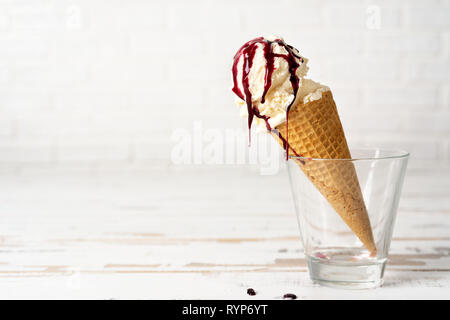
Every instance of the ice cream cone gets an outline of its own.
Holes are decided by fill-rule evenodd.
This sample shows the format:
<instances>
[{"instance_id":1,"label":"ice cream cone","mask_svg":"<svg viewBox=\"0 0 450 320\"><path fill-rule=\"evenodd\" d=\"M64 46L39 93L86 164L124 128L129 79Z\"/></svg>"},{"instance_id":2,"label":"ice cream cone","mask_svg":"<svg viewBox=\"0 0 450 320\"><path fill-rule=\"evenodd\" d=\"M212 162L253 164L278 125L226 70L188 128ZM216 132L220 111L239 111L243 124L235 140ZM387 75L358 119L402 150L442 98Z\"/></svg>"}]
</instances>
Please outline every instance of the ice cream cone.
<instances>
[{"instance_id":1,"label":"ice cream cone","mask_svg":"<svg viewBox=\"0 0 450 320\"><path fill-rule=\"evenodd\" d=\"M325 91L320 99L295 105L289 112L289 122L280 124L276 128L278 132L271 132L281 145L287 140L290 148L290 155L298 154L304 157L330 159L351 159L350 153L334 100L331 91ZM354 166L351 161L303 161L295 160L305 174L327 200L344 221L372 254L376 255L376 248L369 219Z\"/></svg>"}]
</instances>

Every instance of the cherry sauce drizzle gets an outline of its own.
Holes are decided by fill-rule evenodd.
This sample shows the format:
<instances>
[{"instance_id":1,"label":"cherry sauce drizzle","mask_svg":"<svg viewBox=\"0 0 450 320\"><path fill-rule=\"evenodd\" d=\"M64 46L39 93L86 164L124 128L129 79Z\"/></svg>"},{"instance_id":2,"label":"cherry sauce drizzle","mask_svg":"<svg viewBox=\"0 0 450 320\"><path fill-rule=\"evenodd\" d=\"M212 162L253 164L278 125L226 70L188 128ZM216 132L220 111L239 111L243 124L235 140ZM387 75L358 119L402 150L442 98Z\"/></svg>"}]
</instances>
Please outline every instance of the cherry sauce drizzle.
<instances>
[{"instance_id":1,"label":"cherry sauce drizzle","mask_svg":"<svg viewBox=\"0 0 450 320\"><path fill-rule=\"evenodd\" d=\"M299 156L292 147L288 144L288 134L289 112L291 107L295 101L299 87L300 80L296 73L297 70L300 65L297 61L297 59L304 63L303 58L296 54L293 47L287 44L279 38L272 41L260 37L249 41L242 46L235 55L232 69L233 77L233 86L232 91L240 98L246 102L248 114L249 140L249 145L251 141L250 131L253 119L255 116L264 120L269 131L274 132L268 121L271 117L261 115L257 107L253 106L252 101L252 95L249 86L249 74L251 70L256 52L260 43L263 47L263 51L266 64L265 69L264 87L261 102L264 103L266 95L272 84L272 76L274 69L274 63L276 57L285 59L289 66L290 80L293 90L293 99L287 107L286 112L286 139L282 137L278 131L277 134L281 141L286 152L286 161L288 158L290 148L296 156ZM238 62L241 57L243 57L242 78L241 80L244 93L238 86ZM286 50L287 54L278 54L273 52L272 44L277 44Z\"/></svg>"}]
</instances>

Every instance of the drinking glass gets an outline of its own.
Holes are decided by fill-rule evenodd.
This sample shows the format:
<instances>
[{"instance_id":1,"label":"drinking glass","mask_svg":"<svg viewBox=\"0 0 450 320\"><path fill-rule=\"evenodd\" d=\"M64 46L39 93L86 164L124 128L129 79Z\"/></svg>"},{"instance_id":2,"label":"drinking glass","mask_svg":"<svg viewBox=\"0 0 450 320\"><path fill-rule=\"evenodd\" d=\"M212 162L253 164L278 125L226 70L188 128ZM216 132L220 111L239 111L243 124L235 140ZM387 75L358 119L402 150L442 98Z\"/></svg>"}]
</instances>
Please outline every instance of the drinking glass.
<instances>
[{"instance_id":1,"label":"drinking glass","mask_svg":"<svg viewBox=\"0 0 450 320\"><path fill-rule=\"evenodd\" d=\"M352 159L318 159L303 157L290 156L287 162L290 183L302 241L311 279L315 282L327 286L345 288L372 288L381 285L388 255L403 182L409 156L408 152L396 150L373 149L351 149ZM304 166L314 166L318 168L349 168L354 167L367 211L376 247L376 255L371 254L336 211L324 195L319 190L318 186L328 184L326 169L323 175L319 174L313 177L307 174Z\"/></svg>"}]
</instances>

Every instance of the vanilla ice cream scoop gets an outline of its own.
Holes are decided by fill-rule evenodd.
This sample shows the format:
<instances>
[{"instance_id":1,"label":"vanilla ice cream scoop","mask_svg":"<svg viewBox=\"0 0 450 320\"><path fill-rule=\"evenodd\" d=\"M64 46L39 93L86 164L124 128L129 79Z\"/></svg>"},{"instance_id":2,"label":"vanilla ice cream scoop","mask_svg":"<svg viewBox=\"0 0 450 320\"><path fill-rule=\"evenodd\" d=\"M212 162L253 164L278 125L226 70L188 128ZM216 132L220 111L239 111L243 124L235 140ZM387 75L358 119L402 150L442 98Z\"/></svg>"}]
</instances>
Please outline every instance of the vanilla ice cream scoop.
<instances>
[{"instance_id":1,"label":"vanilla ice cream scoop","mask_svg":"<svg viewBox=\"0 0 450 320\"><path fill-rule=\"evenodd\" d=\"M290 108L300 101L308 101L320 98L323 91L329 90L327 87L308 79L304 79L308 70L306 58L301 56L297 49L285 43L281 37L259 37L248 42L239 49L234 58L233 65L233 91L237 96L237 102L243 116L248 116L248 124L250 129L254 117L256 116L258 126L270 130L287 121L287 115Z\"/></svg>"}]
</instances>

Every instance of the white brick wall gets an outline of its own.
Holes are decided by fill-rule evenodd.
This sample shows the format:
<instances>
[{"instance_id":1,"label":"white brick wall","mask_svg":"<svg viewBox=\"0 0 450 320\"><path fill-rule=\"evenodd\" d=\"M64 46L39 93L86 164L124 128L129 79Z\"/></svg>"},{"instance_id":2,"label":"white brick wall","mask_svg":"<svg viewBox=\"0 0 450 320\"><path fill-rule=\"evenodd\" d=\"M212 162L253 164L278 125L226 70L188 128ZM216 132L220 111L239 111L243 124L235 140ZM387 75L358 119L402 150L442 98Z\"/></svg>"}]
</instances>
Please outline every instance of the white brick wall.
<instances>
[{"instance_id":1,"label":"white brick wall","mask_svg":"<svg viewBox=\"0 0 450 320\"><path fill-rule=\"evenodd\" d=\"M231 90L230 68L232 56L241 44L256 35L280 34L310 59L310 76L332 87L350 144L402 148L412 151L412 163L419 166L434 163L450 167L450 1L375 0L307 1L290 0L272 1L153 0L82 0L0 0L0 168L15 168L29 165L99 167L112 165L127 166L170 165L171 134L176 127L192 130L194 121L202 121L203 128L245 128L245 120L239 117Z\"/></svg>"}]
</instances>

